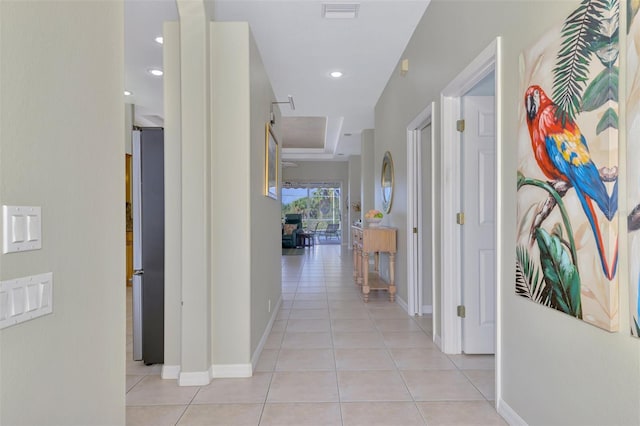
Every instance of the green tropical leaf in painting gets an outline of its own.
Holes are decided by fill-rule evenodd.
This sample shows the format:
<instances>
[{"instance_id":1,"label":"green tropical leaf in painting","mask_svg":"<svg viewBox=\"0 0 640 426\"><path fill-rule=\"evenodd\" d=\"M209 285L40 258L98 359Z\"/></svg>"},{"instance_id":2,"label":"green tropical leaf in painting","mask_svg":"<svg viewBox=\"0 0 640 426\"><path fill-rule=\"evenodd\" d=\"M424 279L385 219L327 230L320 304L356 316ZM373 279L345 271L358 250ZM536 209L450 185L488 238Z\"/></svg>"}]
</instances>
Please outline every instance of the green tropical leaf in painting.
<instances>
[{"instance_id":1,"label":"green tropical leaf in painting","mask_svg":"<svg viewBox=\"0 0 640 426\"><path fill-rule=\"evenodd\" d=\"M580 288L581 287L579 274L569 255L564 249L562 242L557 236L553 236L548 233L541 227L536 230L536 239L540 252L540 259L543 272L544 280L550 288L550 292L551 306L561 311L580 319L582 318L582 314Z\"/></svg>"},{"instance_id":2,"label":"green tropical leaf in painting","mask_svg":"<svg viewBox=\"0 0 640 426\"><path fill-rule=\"evenodd\" d=\"M617 67L605 68L594 78L585 90L582 102L582 111L593 111L611 101L618 102L619 73Z\"/></svg>"},{"instance_id":3,"label":"green tropical leaf in painting","mask_svg":"<svg viewBox=\"0 0 640 426\"><path fill-rule=\"evenodd\" d=\"M561 116L563 122L568 118L573 121L580 108L580 98L588 77L592 53L592 43L600 38L599 30L604 11L609 6L608 2L603 0L582 0L578 8L567 17L562 28L562 40L561 47L558 53L556 66L553 70L554 77L553 88L553 98L558 107L557 113Z\"/></svg>"},{"instance_id":4,"label":"green tropical leaf in painting","mask_svg":"<svg viewBox=\"0 0 640 426\"><path fill-rule=\"evenodd\" d=\"M635 336L640 336L640 327L636 318L633 318L635 327L635 332L636 332ZM633 336L633 332L632 330L632 334Z\"/></svg>"},{"instance_id":5,"label":"green tropical leaf in painting","mask_svg":"<svg viewBox=\"0 0 640 426\"><path fill-rule=\"evenodd\" d=\"M545 306L550 306L550 288L540 276L540 272L532 261L526 248L519 245L516 249L517 260L516 258L516 294L530 299Z\"/></svg>"},{"instance_id":6,"label":"green tropical leaf in painting","mask_svg":"<svg viewBox=\"0 0 640 426\"><path fill-rule=\"evenodd\" d=\"M618 115L616 111L612 108L608 108L603 115L598 123L596 127L596 133L599 134L608 128L618 129Z\"/></svg>"}]
</instances>

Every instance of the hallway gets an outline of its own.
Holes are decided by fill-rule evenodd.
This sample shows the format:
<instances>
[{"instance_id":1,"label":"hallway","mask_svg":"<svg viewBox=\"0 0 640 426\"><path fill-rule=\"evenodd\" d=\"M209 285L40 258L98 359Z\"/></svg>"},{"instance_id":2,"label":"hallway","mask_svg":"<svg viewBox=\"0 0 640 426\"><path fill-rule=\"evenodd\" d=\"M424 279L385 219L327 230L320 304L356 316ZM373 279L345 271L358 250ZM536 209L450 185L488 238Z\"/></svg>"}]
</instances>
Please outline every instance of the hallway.
<instances>
[{"instance_id":1,"label":"hallway","mask_svg":"<svg viewBox=\"0 0 640 426\"><path fill-rule=\"evenodd\" d=\"M175 380L161 380L159 366L147 366L131 361L131 339L128 331L127 354L127 425L297 425L506 425L494 409L494 360L492 356L443 355L432 342L430 317L410 318L401 307L388 301L386 292L373 292L369 303L364 305L352 278L352 252L339 245L321 245L306 249L303 255L282 256L282 278L283 302L253 377L244 379L214 379L210 385L199 387L177 387Z\"/></svg>"}]
</instances>

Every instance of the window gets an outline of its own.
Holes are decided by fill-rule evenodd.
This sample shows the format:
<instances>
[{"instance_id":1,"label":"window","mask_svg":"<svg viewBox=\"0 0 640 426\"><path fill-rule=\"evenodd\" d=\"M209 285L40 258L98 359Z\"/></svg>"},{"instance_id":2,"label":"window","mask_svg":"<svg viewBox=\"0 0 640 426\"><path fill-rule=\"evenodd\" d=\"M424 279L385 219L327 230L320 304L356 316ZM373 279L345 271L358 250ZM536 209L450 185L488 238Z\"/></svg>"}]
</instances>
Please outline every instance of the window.
<instances>
[{"instance_id":1,"label":"window","mask_svg":"<svg viewBox=\"0 0 640 426\"><path fill-rule=\"evenodd\" d=\"M303 227L308 230L319 230L326 229L328 224L340 224L341 192L339 183L335 183L329 184L325 183L319 184L310 183L306 184L284 182L282 189L282 217L289 213L295 213L302 214L303 220Z\"/></svg>"}]
</instances>

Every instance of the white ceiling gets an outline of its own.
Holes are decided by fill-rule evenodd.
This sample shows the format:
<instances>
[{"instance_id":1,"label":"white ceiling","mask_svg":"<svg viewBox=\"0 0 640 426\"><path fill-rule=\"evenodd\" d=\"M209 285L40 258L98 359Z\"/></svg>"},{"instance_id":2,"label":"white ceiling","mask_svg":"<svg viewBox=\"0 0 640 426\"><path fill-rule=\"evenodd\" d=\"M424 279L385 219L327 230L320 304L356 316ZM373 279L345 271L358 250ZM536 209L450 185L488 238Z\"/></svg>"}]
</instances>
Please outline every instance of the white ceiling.
<instances>
[{"instance_id":1,"label":"white ceiling","mask_svg":"<svg viewBox=\"0 0 640 426\"><path fill-rule=\"evenodd\" d=\"M374 128L374 106L391 74L396 70L401 55L430 0L362 0L358 1L270 0L204 0L215 21L245 21L249 23L278 101L286 102L290 94L294 99L295 111L286 103L278 105L284 117L301 117L301 120L283 120L282 125L295 124L296 128L291 131L284 130L283 135L283 160L312 159L341 160L360 152L360 134L363 129ZM152 40L162 33L162 21L179 19L175 0L125 0L125 86L134 94L125 100L135 104L137 125L160 125L163 115L161 78L148 75L149 68L162 66L162 47ZM358 16L354 19L325 19L321 17L323 3L359 3ZM306 134L320 137L317 132L319 122L326 122L324 133L324 148L286 148L290 146L304 146L314 142L299 139ZM304 122L313 123L315 130L301 131L299 127ZM334 79L328 74L336 69L345 73L341 79Z\"/></svg>"}]
</instances>

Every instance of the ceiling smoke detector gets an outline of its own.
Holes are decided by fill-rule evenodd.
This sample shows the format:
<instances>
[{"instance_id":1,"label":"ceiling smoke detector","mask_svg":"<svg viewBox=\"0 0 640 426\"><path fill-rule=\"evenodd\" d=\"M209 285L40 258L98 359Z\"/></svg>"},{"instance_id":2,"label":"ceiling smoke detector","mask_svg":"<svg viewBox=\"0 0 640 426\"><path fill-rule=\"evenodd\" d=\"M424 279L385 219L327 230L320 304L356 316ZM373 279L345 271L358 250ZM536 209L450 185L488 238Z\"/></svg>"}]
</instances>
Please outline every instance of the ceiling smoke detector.
<instances>
[{"instance_id":1,"label":"ceiling smoke detector","mask_svg":"<svg viewBox=\"0 0 640 426\"><path fill-rule=\"evenodd\" d=\"M354 19L357 17L360 4L356 3L324 3L322 6L322 17L326 19Z\"/></svg>"}]
</instances>

